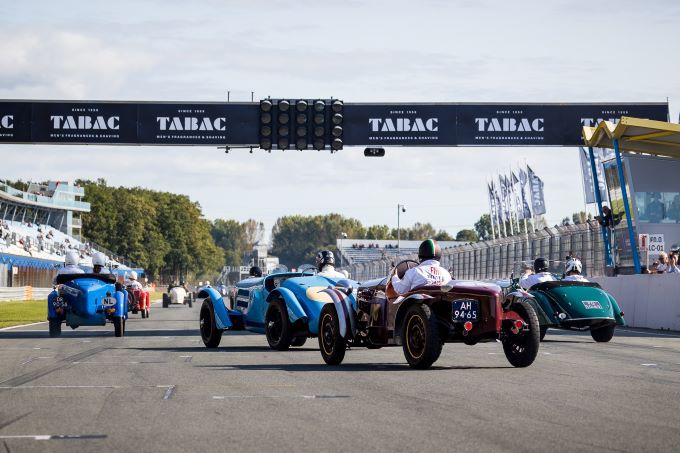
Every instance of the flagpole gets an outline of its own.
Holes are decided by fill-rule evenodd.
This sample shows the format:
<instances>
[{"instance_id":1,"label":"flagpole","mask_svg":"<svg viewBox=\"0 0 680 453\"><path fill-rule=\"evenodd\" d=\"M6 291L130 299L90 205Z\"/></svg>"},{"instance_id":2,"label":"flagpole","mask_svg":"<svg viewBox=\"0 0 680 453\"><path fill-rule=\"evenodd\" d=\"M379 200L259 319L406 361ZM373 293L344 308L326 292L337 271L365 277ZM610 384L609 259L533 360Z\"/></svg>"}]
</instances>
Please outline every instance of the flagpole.
<instances>
[{"instance_id":1,"label":"flagpole","mask_svg":"<svg viewBox=\"0 0 680 453\"><path fill-rule=\"evenodd\" d=\"M492 232L492 239L495 241L494 216L494 208L493 191L487 180L487 189L489 201L490 213L489 215Z\"/></svg>"}]
</instances>

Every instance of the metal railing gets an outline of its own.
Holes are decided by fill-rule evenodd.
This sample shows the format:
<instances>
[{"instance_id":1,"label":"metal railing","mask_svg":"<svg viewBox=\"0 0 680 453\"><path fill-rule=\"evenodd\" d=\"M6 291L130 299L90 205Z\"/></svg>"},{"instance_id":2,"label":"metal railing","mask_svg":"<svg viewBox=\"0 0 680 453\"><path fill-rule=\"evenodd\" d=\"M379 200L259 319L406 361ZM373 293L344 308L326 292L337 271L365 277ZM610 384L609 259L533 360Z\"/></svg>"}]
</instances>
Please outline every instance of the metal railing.
<instances>
[{"instance_id":1,"label":"metal railing","mask_svg":"<svg viewBox=\"0 0 680 453\"><path fill-rule=\"evenodd\" d=\"M582 224L547 228L526 235L516 236L489 241L484 241L443 249L441 264L452 271L452 276L457 279L479 280L505 278L517 271L516 263L523 261L532 261L538 257L544 257L551 261L559 261L570 255L580 258L583 264L584 275L595 276L604 276L605 261L603 241L600 226L596 221ZM395 263L404 259L418 259L416 254L406 254L395 257L387 257L368 262L353 264L345 267L353 279L360 281L386 276Z\"/></svg>"}]
</instances>

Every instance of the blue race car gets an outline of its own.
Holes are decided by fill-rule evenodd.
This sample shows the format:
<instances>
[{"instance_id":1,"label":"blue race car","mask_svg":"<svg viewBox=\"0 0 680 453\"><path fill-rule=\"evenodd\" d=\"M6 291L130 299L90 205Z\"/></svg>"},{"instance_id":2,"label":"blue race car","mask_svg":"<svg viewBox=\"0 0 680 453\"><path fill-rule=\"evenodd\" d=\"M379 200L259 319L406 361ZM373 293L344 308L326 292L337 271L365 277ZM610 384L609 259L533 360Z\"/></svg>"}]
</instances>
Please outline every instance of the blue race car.
<instances>
[{"instance_id":1,"label":"blue race car","mask_svg":"<svg viewBox=\"0 0 680 453\"><path fill-rule=\"evenodd\" d=\"M108 322L113 323L116 338L124 336L125 328L125 322L128 316L128 309L127 294L112 274L89 274L68 274L58 275L56 282L58 286L48 296L48 312L49 332L51 337L57 337L61 335L61 326L63 322L74 329L81 326L89 326L104 325Z\"/></svg>"},{"instance_id":2,"label":"blue race car","mask_svg":"<svg viewBox=\"0 0 680 453\"><path fill-rule=\"evenodd\" d=\"M354 289L358 286L357 282L346 279L335 279L313 274L309 272L286 272L242 280L237 284L236 295L233 306L229 305L229 297L224 298L216 289L209 287L202 288L197 296L197 301L202 302L200 313L200 328L202 339L206 347L215 348L219 345L223 332L229 330L245 330L266 335L270 347L275 350L286 350L291 346L302 346L308 337L318 336L319 316L321 311L326 304L333 303L338 313L354 312L356 303Z\"/></svg>"}]
</instances>

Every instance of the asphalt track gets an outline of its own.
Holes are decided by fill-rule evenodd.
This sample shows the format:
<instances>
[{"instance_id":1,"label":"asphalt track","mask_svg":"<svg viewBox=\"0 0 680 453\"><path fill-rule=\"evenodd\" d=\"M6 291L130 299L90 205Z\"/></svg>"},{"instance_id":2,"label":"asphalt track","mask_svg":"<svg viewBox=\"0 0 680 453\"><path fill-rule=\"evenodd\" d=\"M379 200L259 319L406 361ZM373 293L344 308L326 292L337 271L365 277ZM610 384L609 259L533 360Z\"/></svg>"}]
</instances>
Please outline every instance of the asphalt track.
<instances>
[{"instance_id":1,"label":"asphalt track","mask_svg":"<svg viewBox=\"0 0 680 453\"><path fill-rule=\"evenodd\" d=\"M247 334L226 335L217 351L204 348L198 334L198 308L174 307L163 309L154 304L151 319L143 320L136 316L128 322L128 337L115 339L112 326L64 331L62 338L50 339L45 324L0 331L0 453L32 451L188 452L193 451L582 451L677 452L680 444L680 335L630 329L620 330L610 344L595 344L589 335L550 331L533 366L522 370L509 366L498 343L469 346L448 343L433 370L415 371L406 365L400 348L349 350L341 367L326 367L318 353L316 339L287 352L270 351L263 336Z\"/></svg>"}]
</instances>

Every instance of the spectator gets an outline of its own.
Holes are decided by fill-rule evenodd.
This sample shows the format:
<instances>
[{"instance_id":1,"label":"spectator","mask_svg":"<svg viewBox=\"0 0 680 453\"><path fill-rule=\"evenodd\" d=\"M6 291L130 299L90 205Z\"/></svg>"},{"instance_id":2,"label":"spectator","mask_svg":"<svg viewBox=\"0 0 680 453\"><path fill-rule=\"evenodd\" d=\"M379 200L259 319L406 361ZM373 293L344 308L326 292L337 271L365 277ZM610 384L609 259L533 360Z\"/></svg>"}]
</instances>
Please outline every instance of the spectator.
<instances>
[{"instance_id":1,"label":"spectator","mask_svg":"<svg viewBox=\"0 0 680 453\"><path fill-rule=\"evenodd\" d=\"M667 272L668 266L668 256L665 252L661 252L659 255L659 262L657 268L657 273L663 273Z\"/></svg>"},{"instance_id":2,"label":"spectator","mask_svg":"<svg viewBox=\"0 0 680 453\"><path fill-rule=\"evenodd\" d=\"M669 263L667 268L666 273L680 273L680 268L678 268L678 255L672 252L669 256Z\"/></svg>"},{"instance_id":3,"label":"spectator","mask_svg":"<svg viewBox=\"0 0 680 453\"><path fill-rule=\"evenodd\" d=\"M608 206L604 205L602 209L603 213L603 216L595 216L595 218L603 227L612 228L621 222L622 214L618 215L614 215Z\"/></svg>"}]
</instances>

